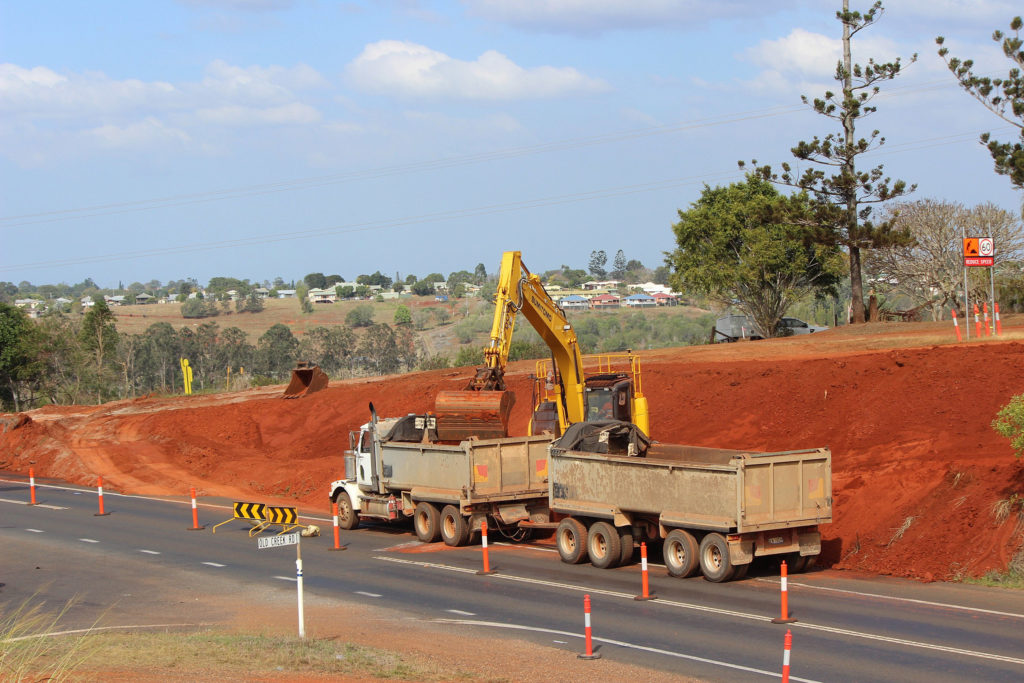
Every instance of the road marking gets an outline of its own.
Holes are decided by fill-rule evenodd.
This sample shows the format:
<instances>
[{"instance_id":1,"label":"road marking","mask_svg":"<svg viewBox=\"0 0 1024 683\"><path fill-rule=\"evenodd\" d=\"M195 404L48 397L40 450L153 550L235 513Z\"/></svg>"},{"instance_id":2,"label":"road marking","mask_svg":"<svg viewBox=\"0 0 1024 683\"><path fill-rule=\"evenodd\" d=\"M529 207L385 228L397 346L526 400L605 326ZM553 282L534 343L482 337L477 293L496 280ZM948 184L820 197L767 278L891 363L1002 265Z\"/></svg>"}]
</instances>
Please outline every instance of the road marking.
<instances>
[{"instance_id":1,"label":"road marking","mask_svg":"<svg viewBox=\"0 0 1024 683\"><path fill-rule=\"evenodd\" d=\"M297 582L297 578L296 577L274 576L273 578L281 580L293 582Z\"/></svg>"},{"instance_id":2,"label":"road marking","mask_svg":"<svg viewBox=\"0 0 1024 683\"><path fill-rule=\"evenodd\" d=\"M383 597L379 594L363 591L355 591L356 594L358 594L369 597L376 598Z\"/></svg>"},{"instance_id":3,"label":"road marking","mask_svg":"<svg viewBox=\"0 0 1024 683\"><path fill-rule=\"evenodd\" d=\"M543 552L558 552L557 549L553 548L539 546L520 543L501 542L500 541L491 543L492 546L501 546L521 548Z\"/></svg>"},{"instance_id":4,"label":"road marking","mask_svg":"<svg viewBox=\"0 0 1024 683\"><path fill-rule=\"evenodd\" d=\"M43 530L33 529L34 528L30 528L26 529L26 531L34 533L45 533Z\"/></svg>"},{"instance_id":5,"label":"road marking","mask_svg":"<svg viewBox=\"0 0 1024 683\"><path fill-rule=\"evenodd\" d=\"M763 670L738 664L672 651L611 639L594 636L592 640L596 642L693 661L775 678L780 677L777 672ZM450 624L457 624L471 626L481 626L544 633L580 639L584 636L579 634L552 629L523 625L471 620L438 619L433 621ZM818 683L812 679L807 679L791 676L790 680L805 683ZM568 641L553 641L563 643Z\"/></svg>"},{"instance_id":6,"label":"road marking","mask_svg":"<svg viewBox=\"0 0 1024 683\"><path fill-rule=\"evenodd\" d=\"M1024 659L996 654L892 637L799 621L792 624L790 628L800 628L825 632L840 635L941 652L990 660L1024 665ZM504 573L491 574L492 579L512 581L633 600L633 594L517 576ZM771 622L771 617L683 602L667 600L659 598L656 604L762 622ZM440 569L461 573L476 573L475 571L453 566L376 555L375 559L397 563Z\"/></svg>"},{"instance_id":7,"label":"road marking","mask_svg":"<svg viewBox=\"0 0 1024 683\"><path fill-rule=\"evenodd\" d=\"M85 538L81 538L77 540L79 540L83 542L90 543L99 543L99 541L97 540Z\"/></svg>"},{"instance_id":8,"label":"road marking","mask_svg":"<svg viewBox=\"0 0 1024 683\"><path fill-rule=\"evenodd\" d=\"M820 586L789 580L788 585L817 590L841 593L887 600L903 602L965 611L1024 619L1024 614L1014 613L955 604L894 596L890 596L851 590ZM761 578L757 581L779 584L779 581L775 580Z\"/></svg>"},{"instance_id":9,"label":"road marking","mask_svg":"<svg viewBox=\"0 0 1024 683\"><path fill-rule=\"evenodd\" d=\"M202 564L217 568L221 568L226 566L226 565L214 562L203 562Z\"/></svg>"},{"instance_id":10,"label":"road marking","mask_svg":"<svg viewBox=\"0 0 1024 683\"><path fill-rule=\"evenodd\" d=\"M131 625L117 626L93 626L88 628L45 633L40 633L6 639L6 642L14 642L38 638L42 638L87 633L92 633L98 631L129 629L173 628L192 627L208 627L215 624L211 623L201 623L189 624L190 623L172 624Z\"/></svg>"},{"instance_id":11,"label":"road marking","mask_svg":"<svg viewBox=\"0 0 1024 683\"><path fill-rule=\"evenodd\" d=\"M373 552L385 552L423 545L421 541L413 541L381 548L374 549Z\"/></svg>"},{"instance_id":12,"label":"road marking","mask_svg":"<svg viewBox=\"0 0 1024 683\"><path fill-rule=\"evenodd\" d=\"M160 555L161 553L162 552L152 550L144 549L140 549L139 552L142 553L153 555Z\"/></svg>"},{"instance_id":13,"label":"road marking","mask_svg":"<svg viewBox=\"0 0 1024 683\"><path fill-rule=\"evenodd\" d=\"M445 610L450 613L455 614L462 616L475 616L475 613L454 609Z\"/></svg>"},{"instance_id":14,"label":"road marking","mask_svg":"<svg viewBox=\"0 0 1024 683\"><path fill-rule=\"evenodd\" d=\"M43 508L57 510L66 510L69 508L65 507L46 504L34 504L33 507ZM8 499L4 498L0 498L0 502L23 505L30 505L30 503L24 501Z\"/></svg>"}]
</instances>

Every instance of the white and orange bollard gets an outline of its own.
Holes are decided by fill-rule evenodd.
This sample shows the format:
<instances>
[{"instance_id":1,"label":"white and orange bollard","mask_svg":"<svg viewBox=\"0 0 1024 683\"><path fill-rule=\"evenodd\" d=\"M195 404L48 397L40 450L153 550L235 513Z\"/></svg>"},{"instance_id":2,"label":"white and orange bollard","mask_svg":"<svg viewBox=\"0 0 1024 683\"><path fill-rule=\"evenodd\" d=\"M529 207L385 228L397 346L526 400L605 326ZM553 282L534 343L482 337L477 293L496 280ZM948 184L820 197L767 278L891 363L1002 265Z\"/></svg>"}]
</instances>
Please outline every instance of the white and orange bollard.
<instances>
[{"instance_id":1,"label":"white and orange bollard","mask_svg":"<svg viewBox=\"0 0 1024 683\"><path fill-rule=\"evenodd\" d=\"M641 541L641 564L642 586L642 594L634 597L634 600L640 601L645 600L655 600L657 596L650 594L649 589L648 561L646 543Z\"/></svg>"},{"instance_id":2,"label":"white and orange bollard","mask_svg":"<svg viewBox=\"0 0 1024 683\"><path fill-rule=\"evenodd\" d=\"M196 494L195 486L190 488L191 505L193 525L187 530L202 530L206 527L198 525L198 516Z\"/></svg>"},{"instance_id":3,"label":"white and orange bollard","mask_svg":"<svg viewBox=\"0 0 1024 683\"><path fill-rule=\"evenodd\" d=\"M787 629L784 640L784 649L782 673L781 679L783 683L789 683L790 677L790 657L792 645L792 637L791 630Z\"/></svg>"},{"instance_id":4,"label":"white and orange bollard","mask_svg":"<svg viewBox=\"0 0 1024 683\"><path fill-rule=\"evenodd\" d=\"M584 599L584 613L585 645L585 653L576 656L580 659L589 659L587 660L598 659L601 657L600 653L594 653L592 645L591 614L591 603L589 594L585 594Z\"/></svg>"},{"instance_id":5,"label":"white and orange bollard","mask_svg":"<svg viewBox=\"0 0 1024 683\"><path fill-rule=\"evenodd\" d=\"M984 336L989 337L991 334L989 323L989 311L988 306L986 301L983 305L983 324Z\"/></svg>"},{"instance_id":6,"label":"white and orange bollard","mask_svg":"<svg viewBox=\"0 0 1024 683\"><path fill-rule=\"evenodd\" d=\"M979 314L979 309L976 303L973 307L974 320L976 336L979 340L982 336L981 324Z\"/></svg>"},{"instance_id":7,"label":"white and orange bollard","mask_svg":"<svg viewBox=\"0 0 1024 683\"><path fill-rule=\"evenodd\" d=\"M98 489L98 507L99 511L93 516L108 516L110 513L105 512L104 508L103 493L103 481L101 475L98 479L97 487Z\"/></svg>"},{"instance_id":8,"label":"white and orange bollard","mask_svg":"<svg viewBox=\"0 0 1024 683\"><path fill-rule=\"evenodd\" d=\"M1002 335L1001 321L998 302L994 302L994 318L996 329L996 334L1000 336Z\"/></svg>"},{"instance_id":9,"label":"white and orange bollard","mask_svg":"<svg viewBox=\"0 0 1024 683\"><path fill-rule=\"evenodd\" d=\"M30 505L37 505L36 493L34 473L34 468L30 468L29 476L30 490Z\"/></svg>"},{"instance_id":10,"label":"white and orange bollard","mask_svg":"<svg viewBox=\"0 0 1024 683\"><path fill-rule=\"evenodd\" d=\"M493 573L490 568L488 546L487 523L485 518L481 523L481 537L482 555L483 569L476 573L480 575L488 575Z\"/></svg>"},{"instance_id":11,"label":"white and orange bollard","mask_svg":"<svg viewBox=\"0 0 1024 683\"><path fill-rule=\"evenodd\" d=\"M784 559L781 564L781 612L780 617L770 620L774 623L792 623L798 621L790 616L788 606L788 569L787 564Z\"/></svg>"},{"instance_id":12,"label":"white and orange bollard","mask_svg":"<svg viewBox=\"0 0 1024 683\"><path fill-rule=\"evenodd\" d=\"M347 548L340 545L339 516L337 502L332 503L333 523L333 530L334 546L327 550L336 551L346 550Z\"/></svg>"},{"instance_id":13,"label":"white and orange bollard","mask_svg":"<svg viewBox=\"0 0 1024 683\"><path fill-rule=\"evenodd\" d=\"M961 331L958 323L958 319L955 307L954 309L951 310L952 319L958 343L963 341Z\"/></svg>"}]
</instances>

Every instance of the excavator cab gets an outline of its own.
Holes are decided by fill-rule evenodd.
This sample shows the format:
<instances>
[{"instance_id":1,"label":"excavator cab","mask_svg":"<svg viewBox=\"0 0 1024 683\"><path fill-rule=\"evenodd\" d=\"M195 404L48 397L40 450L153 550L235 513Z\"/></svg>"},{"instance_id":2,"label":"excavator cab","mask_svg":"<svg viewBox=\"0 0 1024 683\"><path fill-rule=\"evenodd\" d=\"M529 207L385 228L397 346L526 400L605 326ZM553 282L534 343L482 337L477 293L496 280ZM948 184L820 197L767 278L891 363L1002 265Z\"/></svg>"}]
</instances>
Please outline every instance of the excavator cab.
<instances>
[{"instance_id":1,"label":"excavator cab","mask_svg":"<svg viewBox=\"0 0 1024 683\"><path fill-rule=\"evenodd\" d=\"M630 377L624 373L617 373L587 377L585 389L586 417L587 422L606 420L614 420L632 422L632 383Z\"/></svg>"}]
</instances>

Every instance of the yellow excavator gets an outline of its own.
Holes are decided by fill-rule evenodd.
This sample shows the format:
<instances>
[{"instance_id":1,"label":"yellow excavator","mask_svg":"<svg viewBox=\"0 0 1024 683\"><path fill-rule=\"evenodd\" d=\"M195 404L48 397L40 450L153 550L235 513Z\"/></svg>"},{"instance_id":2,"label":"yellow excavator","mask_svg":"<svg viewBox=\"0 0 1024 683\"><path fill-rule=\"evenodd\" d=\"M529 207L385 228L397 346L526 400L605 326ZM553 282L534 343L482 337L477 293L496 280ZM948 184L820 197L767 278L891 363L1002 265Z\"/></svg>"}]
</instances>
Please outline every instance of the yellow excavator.
<instances>
[{"instance_id":1,"label":"yellow excavator","mask_svg":"<svg viewBox=\"0 0 1024 683\"><path fill-rule=\"evenodd\" d=\"M565 315L545 290L538 275L533 274L522 264L521 251L510 251L503 254L495 298L496 307L489 344L485 351L485 365L479 368L464 390L439 392L435 402L437 435L440 440L461 440L469 438L499 438L507 436L514 394L506 389L504 376L517 315L521 313L544 340L552 354L550 371L545 362L539 364L535 381L533 414L530 430L531 435L549 431L558 436L571 424L586 421L613 419L635 423L645 434L649 432L649 413L646 397L641 393L639 362L629 353L629 372L614 372L601 360L597 373L586 375L577 337Z\"/></svg>"}]
</instances>

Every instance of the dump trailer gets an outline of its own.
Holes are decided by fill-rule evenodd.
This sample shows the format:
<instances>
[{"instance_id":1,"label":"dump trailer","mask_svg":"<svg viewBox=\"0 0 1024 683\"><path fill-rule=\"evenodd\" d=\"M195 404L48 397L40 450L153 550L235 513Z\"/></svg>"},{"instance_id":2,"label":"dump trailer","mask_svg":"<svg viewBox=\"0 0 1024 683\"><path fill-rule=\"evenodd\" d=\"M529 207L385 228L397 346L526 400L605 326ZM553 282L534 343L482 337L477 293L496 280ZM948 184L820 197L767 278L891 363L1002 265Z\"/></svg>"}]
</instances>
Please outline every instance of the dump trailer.
<instances>
[{"instance_id":1,"label":"dump trailer","mask_svg":"<svg viewBox=\"0 0 1024 683\"><path fill-rule=\"evenodd\" d=\"M298 398L311 393L318 391L327 387L329 379L327 375L317 364L306 361L299 361L293 371L288 385L282 397L286 399Z\"/></svg>"},{"instance_id":2,"label":"dump trailer","mask_svg":"<svg viewBox=\"0 0 1024 683\"><path fill-rule=\"evenodd\" d=\"M371 421L350 435L350 449L345 454L345 478L331 483L330 498L338 507L339 527L354 530L362 518L392 521L412 518L416 536L423 542L442 540L450 546L464 546L487 519L489 529L519 541L529 533L528 525L520 526L520 522L546 523L551 520L548 512L547 451L551 436L513 437L490 439L470 439L457 443L436 443L436 419L431 415L410 415L400 418L378 419L371 406Z\"/></svg>"},{"instance_id":3,"label":"dump trailer","mask_svg":"<svg viewBox=\"0 0 1024 683\"><path fill-rule=\"evenodd\" d=\"M632 559L634 543L663 541L664 562L671 576L688 577L700 570L709 581L720 582L743 577L755 556L784 556L792 572L801 572L811 565L822 549L818 526L832 520L831 453L825 448L769 453L653 443L630 423L609 421L574 425L548 449L550 510L565 517L557 524L556 541L561 560L571 564L589 561L597 567L610 568Z\"/></svg>"}]
</instances>

